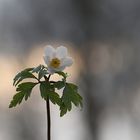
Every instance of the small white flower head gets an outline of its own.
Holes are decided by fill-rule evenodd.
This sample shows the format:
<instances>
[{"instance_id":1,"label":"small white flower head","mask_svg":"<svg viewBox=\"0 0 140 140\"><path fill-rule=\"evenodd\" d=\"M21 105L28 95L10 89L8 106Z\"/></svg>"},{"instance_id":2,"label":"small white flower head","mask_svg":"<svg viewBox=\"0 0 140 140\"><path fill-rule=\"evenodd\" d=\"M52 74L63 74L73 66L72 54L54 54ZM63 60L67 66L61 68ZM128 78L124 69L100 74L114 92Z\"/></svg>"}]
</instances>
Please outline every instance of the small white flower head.
<instances>
[{"instance_id":1,"label":"small white flower head","mask_svg":"<svg viewBox=\"0 0 140 140\"><path fill-rule=\"evenodd\" d=\"M68 56L67 49L66 47L62 46L56 48L56 49L51 46L52 45L47 45L49 46L46 46L45 51L44 60L48 67L48 70L50 74L52 74L58 71L62 71L67 67L72 65L73 61L73 59L72 58Z\"/></svg>"}]
</instances>

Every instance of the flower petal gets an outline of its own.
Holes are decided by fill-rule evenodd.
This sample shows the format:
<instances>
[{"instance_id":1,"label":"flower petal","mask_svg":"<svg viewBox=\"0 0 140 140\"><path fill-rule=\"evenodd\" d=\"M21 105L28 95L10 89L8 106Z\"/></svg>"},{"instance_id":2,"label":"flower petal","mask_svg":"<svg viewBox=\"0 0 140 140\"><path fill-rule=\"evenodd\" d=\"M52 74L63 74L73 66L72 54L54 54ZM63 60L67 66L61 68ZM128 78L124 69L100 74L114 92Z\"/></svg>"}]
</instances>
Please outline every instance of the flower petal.
<instances>
[{"instance_id":1,"label":"flower petal","mask_svg":"<svg viewBox=\"0 0 140 140\"><path fill-rule=\"evenodd\" d=\"M51 58L54 56L55 50L51 45L47 45L45 48L45 56L49 56Z\"/></svg>"},{"instance_id":2,"label":"flower petal","mask_svg":"<svg viewBox=\"0 0 140 140\"><path fill-rule=\"evenodd\" d=\"M66 57L66 58L62 60L61 67L64 66L64 67L69 66L71 66L73 63L73 59L70 57Z\"/></svg>"},{"instance_id":3,"label":"flower petal","mask_svg":"<svg viewBox=\"0 0 140 140\"><path fill-rule=\"evenodd\" d=\"M57 47L56 50L56 57L61 58L59 59L67 57L67 48L63 46L59 46L61 47Z\"/></svg>"},{"instance_id":4,"label":"flower petal","mask_svg":"<svg viewBox=\"0 0 140 140\"><path fill-rule=\"evenodd\" d=\"M63 71L65 68L65 66L59 66L61 67L57 68L57 71Z\"/></svg>"},{"instance_id":5,"label":"flower petal","mask_svg":"<svg viewBox=\"0 0 140 140\"><path fill-rule=\"evenodd\" d=\"M54 74L56 71L52 68L48 67L48 73L50 74Z\"/></svg>"},{"instance_id":6,"label":"flower petal","mask_svg":"<svg viewBox=\"0 0 140 140\"><path fill-rule=\"evenodd\" d=\"M62 67L56 68L48 67L48 71L50 74L54 74L55 72L62 71L66 68L64 66Z\"/></svg>"},{"instance_id":7,"label":"flower petal","mask_svg":"<svg viewBox=\"0 0 140 140\"><path fill-rule=\"evenodd\" d=\"M45 56L43 57L45 62L49 67L49 65L51 60L49 56Z\"/></svg>"}]
</instances>

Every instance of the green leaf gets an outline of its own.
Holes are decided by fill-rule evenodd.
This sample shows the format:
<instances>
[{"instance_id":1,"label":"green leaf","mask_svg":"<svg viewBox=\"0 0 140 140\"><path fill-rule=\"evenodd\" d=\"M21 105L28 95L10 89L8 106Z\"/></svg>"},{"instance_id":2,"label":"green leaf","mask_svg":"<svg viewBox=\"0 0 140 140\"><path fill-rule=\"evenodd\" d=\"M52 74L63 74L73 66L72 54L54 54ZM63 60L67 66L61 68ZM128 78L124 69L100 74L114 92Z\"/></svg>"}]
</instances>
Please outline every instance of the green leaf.
<instances>
[{"instance_id":1,"label":"green leaf","mask_svg":"<svg viewBox=\"0 0 140 140\"><path fill-rule=\"evenodd\" d=\"M57 71L59 72L54 72L56 73L64 78L63 80L66 80L67 76L68 77L67 73L61 72L63 71Z\"/></svg>"},{"instance_id":2,"label":"green leaf","mask_svg":"<svg viewBox=\"0 0 140 140\"><path fill-rule=\"evenodd\" d=\"M60 107L60 117L64 116L67 112L67 108L65 104L63 103Z\"/></svg>"},{"instance_id":3,"label":"green leaf","mask_svg":"<svg viewBox=\"0 0 140 140\"><path fill-rule=\"evenodd\" d=\"M37 73L42 69L42 65L40 65L38 66L32 70L32 73L36 72Z\"/></svg>"},{"instance_id":4,"label":"green leaf","mask_svg":"<svg viewBox=\"0 0 140 140\"><path fill-rule=\"evenodd\" d=\"M32 69L34 68L29 68L27 69L26 69L22 71L16 75L13 81L14 81L13 84L15 86L19 84L22 80L28 78L32 78L37 79L30 71L34 70Z\"/></svg>"},{"instance_id":5,"label":"green leaf","mask_svg":"<svg viewBox=\"0 0 140 140\"><path fill-rule=\"evenodd\" d=\"M46 67L42 65L39 65L39 66L33 69L32 72L33 74L34 72L38 73L38 77L39 81L43 76L44 78L44 75L48 74Z\"/></svg>"},{"instance_id":6,"label":"green leaf","mask_svg":"<svg viewBox=\"0 0 140 140\"><path fill-rule=\"evenodd\" d=\"M16 93L13 97L12 102L11 100L9 107L10 108L17 106L16 105L21 103L24 97L24 93L23 92L20 92Z\"/></svg>"},{"instance_id":7,"label":"green leaf","mask_svg":"<svg viewBox=\"0 0 140 140\"><path fill-rule=\"evenodd\" d=\"M57 104L60 105L61 104L61 100L59 96L56 92L52 91L49 91L48 96L51 101L53 104Z\"/></svg>"},{"instance_id":8,"label":"green leaf","mask_svg":"<svg viewBox=\"0 0 140 140\"><path fill-rule=\"evenodd\" d=\"M15 107L16 105L21 103L24 97L25 97L25 101L26 100L30 97L31 93L32 90L34 86L38 84L39 83L25 82L27 83L23 83L19 84L16 90L17 92L19 92L14 95L12 100L9 106L9 108Z\"/></svg>"},{"instance_id":9,"label":"green leaf","mask_svg":"<svg viewBox=\"0 0 140 140\"><path fill-rule=\"evenodd\" d=\"M30 97L32 89L35 88L33 87L39 83L28 82L24 82L26 83L22 83L19 85L18 86L16 90L17 91L22 91L24 93L25 99L26 100Z\"/></svg>"},{"instance_id":10,"label":"green leaf","mask_svg":"<svg viewBox=\"0 0 140 140\"><path fill-rule=\"evenodd\" d=\"M58 90L63 88L65 86L65 82L63 81L58 81L54 83L53 86L58 89Z\"/></svg>"},{"instance_id":11,"label":"green leaf","mask_svg":"<svg viewBox=\"0 0 140 140\"><path fill-rule=\"evenodd\" d=\"M46 99L44 100L50 99L50 100L53 104L57 104L60 105L61 103L61 101L59 95L54 91L54 87L48 82L44 81L45 82L41 82L40 85L40 90L42 98Z\"/></svg>"},{"instance_id":12,"label":"green leaf","mask_svg":"<svg viewBox=\"0 0 140 140\"><path fill-rule=\"evenodd\" d=\"M38 77L40 79L46 75L47 74L48 74L47 70L43 69L42 68L39 72Z\"/></svg>"},{"instance_id":13,"label":"green leaf","mask_svg":"<svg viewBox=\"0 0 140 140\"><path fill-rule=\"evenodd\" d=\"M47 93L48 94L50 90L50 83L45 81L44 81L40 83L40 89L41 97L45 99L46 101L48 97Z\"/></svg>"},{"instance_id":14,"label":"green leaf","mask_svg":"<svg viewBox=\"0 0 140 140\"><path fill-rule=\"evenodd\" d=\"M75 106L79 107L77 106L81 106L82 108L82 98L78 93L78 87L75 85L71 83L66 83L65 87L63 91L63 94L61 98L62 103L60 107L61 113L60 111L60 116L62 116L68 112L66 111L71 111L72 107L72 102Z\"/></svg>"}]
</instances>

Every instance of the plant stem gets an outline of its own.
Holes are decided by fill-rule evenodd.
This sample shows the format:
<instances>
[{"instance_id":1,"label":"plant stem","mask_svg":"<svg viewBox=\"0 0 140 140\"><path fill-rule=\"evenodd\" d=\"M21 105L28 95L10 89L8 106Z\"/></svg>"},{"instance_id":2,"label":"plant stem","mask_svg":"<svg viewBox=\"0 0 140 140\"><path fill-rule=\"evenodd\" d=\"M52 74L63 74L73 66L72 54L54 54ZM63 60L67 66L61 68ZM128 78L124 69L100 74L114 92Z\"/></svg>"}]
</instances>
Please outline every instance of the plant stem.
<instances>
[{"instance_id":1,"label":"plant stem","mask_svg":"<svg viewBox=\"0 0 140 140\"><path fill-rule=\"evenodd\" d=\"M47 98L46 103L47 119L47 140L51 140L51 120L50 109L50 105L49 98ZM47 76L49 77L44 76L46 82L50 82L49 81L51 75Z\"/></svg>"},{"instance_id":2,"label":"plant stem","mask_svg":"<svg viewBox=\"0 0 140 140\"><path fill-rule=\"evenodd\" d=\"M47 140L51 140L51 121L50 110L50 106L49 99L47 99L46 103L47 117Z\"/></svg>"}]
</instances>

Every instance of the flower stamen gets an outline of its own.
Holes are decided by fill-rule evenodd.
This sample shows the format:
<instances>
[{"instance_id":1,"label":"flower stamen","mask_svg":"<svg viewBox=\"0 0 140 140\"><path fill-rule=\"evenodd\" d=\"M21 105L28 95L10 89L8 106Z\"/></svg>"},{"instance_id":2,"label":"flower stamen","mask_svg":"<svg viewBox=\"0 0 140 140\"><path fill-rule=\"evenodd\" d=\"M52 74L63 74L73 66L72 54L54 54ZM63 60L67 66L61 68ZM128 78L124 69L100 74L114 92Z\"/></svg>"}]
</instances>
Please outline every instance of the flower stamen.
<instances>
[{"instance_id":1,"label":"flower stamen","mask_svg":"<svg viewBox=\"0 0 140 140\"><path fill-rule=\"evenodd\" d=\"M53 58L50 63L50 66L54 68L58 68L60 65L60 60L57 58Z\"/></svg>"}]
</instances>

